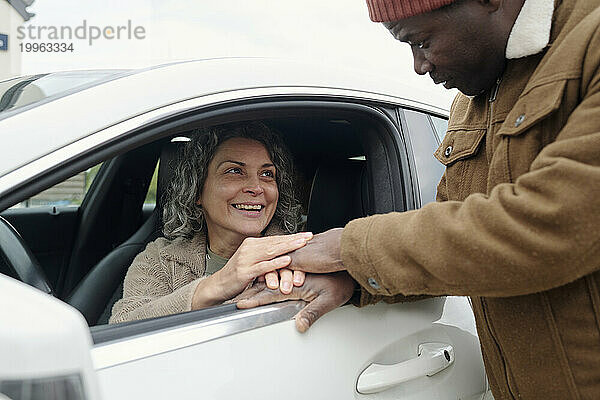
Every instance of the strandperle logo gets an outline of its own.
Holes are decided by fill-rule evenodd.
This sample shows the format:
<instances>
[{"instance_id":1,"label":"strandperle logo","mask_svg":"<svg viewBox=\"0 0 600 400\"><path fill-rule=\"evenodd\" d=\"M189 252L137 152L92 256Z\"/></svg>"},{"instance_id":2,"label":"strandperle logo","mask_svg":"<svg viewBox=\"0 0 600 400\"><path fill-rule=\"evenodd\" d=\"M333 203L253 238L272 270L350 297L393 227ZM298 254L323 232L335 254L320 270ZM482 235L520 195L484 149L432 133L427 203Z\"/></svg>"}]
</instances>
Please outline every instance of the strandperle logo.
<instances>
[{"instance_id":1,"label":"strandperle logo","mask_svg":"<svg viewBox=\"0 0 600 400\"><path fill-rule=\"evenodd\" d=\"M38 40L42 41L51 40L71 40L76 39L87 40L90 46L97 40L119 40L123 39L132 40L143 40L146 36L146 32L144 26L134 26L131 20L128 20L126 24L113 26L109 25L104 26L88 25L87 20L83 20L81 25L73 26L42 26L30 25L26 27L22 26L17 28L17 38L20 40Z\"/></svg>"}]
</instances>

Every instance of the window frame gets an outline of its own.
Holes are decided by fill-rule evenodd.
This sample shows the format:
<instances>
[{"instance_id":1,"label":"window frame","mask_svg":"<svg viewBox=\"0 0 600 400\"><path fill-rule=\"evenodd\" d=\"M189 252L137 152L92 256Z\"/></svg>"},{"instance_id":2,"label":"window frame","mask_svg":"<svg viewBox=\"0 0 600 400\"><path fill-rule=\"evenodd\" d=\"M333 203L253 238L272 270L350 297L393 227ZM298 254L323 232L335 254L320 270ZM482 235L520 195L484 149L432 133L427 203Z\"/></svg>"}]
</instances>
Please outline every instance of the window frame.
<instances>
[{"instance_id":1,"label":"window frame","mask_svg":"<svg viewBox=\"0 0 600 400\"><path fill-rule=\"evenodd\" d=\"M195 345L289 320L304 307L305 301L287 301L245 310L238 310L234 304L222 305L205 309L139 321L135 321L114 325L106 325L90 328L92 339L94 344L92 348L92 356L96 370L180 349L191 345Z\"/></svg>"},{"instance_id":2,"label":"window frame","mask_svg":"<svg viewBox=\"0 0 600 400\"><path fill-rule=\"evenodd\" d=\"M402 121L409 133L410 149L410 156L414 173L414 181L415 189L419 202L418 208L430 202L435 201L437 186L442 175L444 167L439 162L433 155L439 144L439 139L431 121L432 115L419 110L407 109L401 109L401 115ZM434 178L433 191L433 196L425 198L427 193L432 193L430 184L424 191L427 180L425 177L431 174L431 167L439 169L439 177ZM415 152L418 149L423 149L428 147L428 160L419 160ZM435 144L435 147L430 147L431 142Z\"/></svg>"}]
</instances>

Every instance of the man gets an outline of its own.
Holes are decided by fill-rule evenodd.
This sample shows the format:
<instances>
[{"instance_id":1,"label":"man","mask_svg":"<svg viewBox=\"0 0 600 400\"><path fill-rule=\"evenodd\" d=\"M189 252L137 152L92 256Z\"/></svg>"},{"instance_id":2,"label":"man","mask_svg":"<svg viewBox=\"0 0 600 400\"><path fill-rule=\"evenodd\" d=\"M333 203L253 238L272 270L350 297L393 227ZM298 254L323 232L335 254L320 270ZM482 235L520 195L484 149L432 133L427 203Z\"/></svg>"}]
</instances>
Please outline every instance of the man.
<instances>
[{"instance_id":1,"label":"man","mask_svg":"<svg viewBox=\"0 0 600 400\"><path fill-rule=\"evenodd\" d=\"M452 106L447 135L434 156L447 167L438 188L437 202L415 211L372 216L350 222L344 229L332 230L316 236L308 245L292 254L292 268L314 273L337 272L331 277L308 275L304 288L295 288L295 297L312 301L296 323L305 330L315 319L350 296L346 271L361 285L360 306L381 300L396 301L407 295L471 295L488 378L496 399L600 399L600 0L367 0L371 19L383 23L395 38L411 45L416 73L429 75L436 82L461 90ZM241 308L287 297L274 291L264 291L240 304Z\"/></svg>"}]
</instances>

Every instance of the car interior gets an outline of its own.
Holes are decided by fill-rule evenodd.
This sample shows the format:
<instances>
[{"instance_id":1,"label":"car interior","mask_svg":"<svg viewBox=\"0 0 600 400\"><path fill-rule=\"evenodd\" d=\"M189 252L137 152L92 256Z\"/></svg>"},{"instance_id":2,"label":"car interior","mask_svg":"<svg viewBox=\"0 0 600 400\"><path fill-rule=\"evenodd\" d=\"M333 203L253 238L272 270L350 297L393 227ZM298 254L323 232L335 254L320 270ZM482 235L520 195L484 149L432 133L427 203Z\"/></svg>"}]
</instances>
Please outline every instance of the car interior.
<instances>
[{"instance_id":1,"label":"car interior","mask_svg":"<svg viewBox=\"0 0 600 400\"><path fill-rule=\"evenodd\" d=\"M121 297L123 279L132 260L150 242L162 235L162 198L171 177L178 150L186 138L199 128L240 121L260 120L279 132L293 154L296 168L296 192L303 206L304 230L318 233L334 227L342 227L352 219L376 213L406 210L410 200L409 177L396 166L406 164L398 142L403 137L392 121L394 117L393 110L345 103L299 102L282 101L278 103L262 103L244 104L178 116L142 127L99 149L92 149L78 159L55 170L12 195L9 203L0 206L0 273L6 274L47 292L75 307L83 314L90 326L106 325L113 305ZM79 206L47 205L29 208L8 208L14 204L100 162L101 166ZM156 169L156 205L143 204ZM231 306L217 308L232 310Z\"/></svg>"}]
</instances>

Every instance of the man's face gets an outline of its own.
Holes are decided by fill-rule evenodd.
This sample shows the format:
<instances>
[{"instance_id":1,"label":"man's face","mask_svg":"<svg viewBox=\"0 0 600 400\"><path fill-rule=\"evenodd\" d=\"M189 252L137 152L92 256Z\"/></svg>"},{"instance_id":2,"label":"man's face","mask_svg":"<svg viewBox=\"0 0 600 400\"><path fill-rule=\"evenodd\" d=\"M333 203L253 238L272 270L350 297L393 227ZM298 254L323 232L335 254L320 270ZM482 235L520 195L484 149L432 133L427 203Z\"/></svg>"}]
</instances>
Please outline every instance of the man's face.
<instances>
[{"instance_id":1,"label":"man's face","mask_svg":"<svg viewBox=\"0 0 600 400\"><path fill-rule=\"evenodd\" d=\"M512 25L507 25L500 10L492 8L488 3L475 0L466 0L449 7L397 21L383 23L396 39L410 44L413 54L415 72L421 75L428 73L436 84L443 83L445 88L458 88L464 95L477 95L491 88L503 71L505 63L505 48Z\"/></svg>"}]
</instances>

